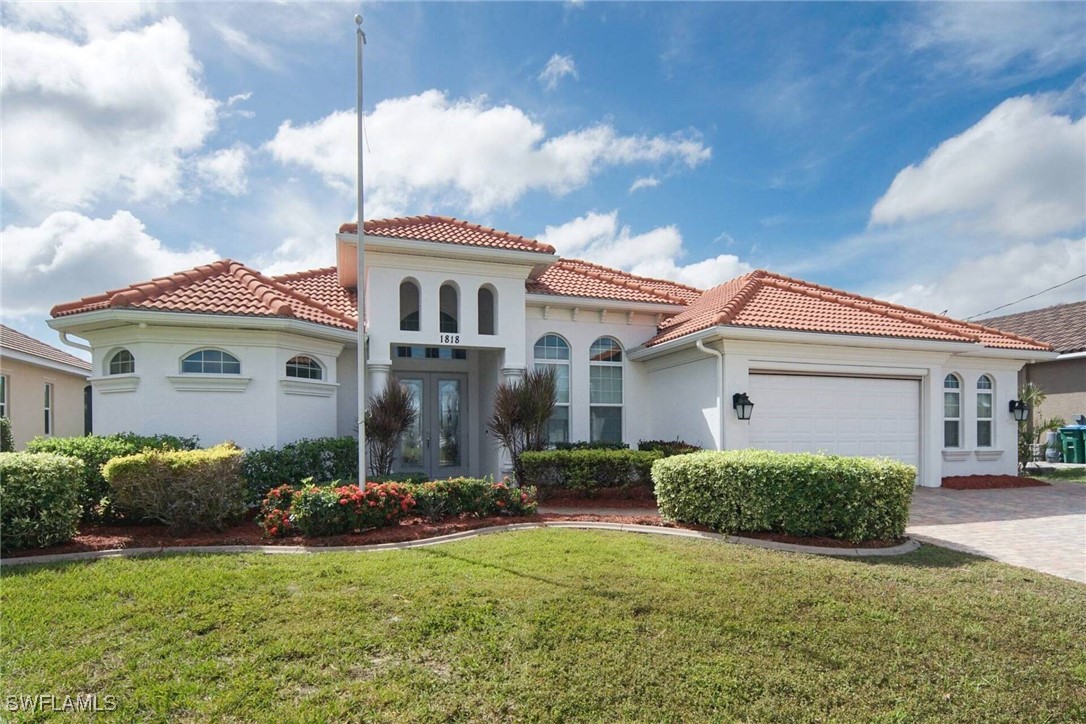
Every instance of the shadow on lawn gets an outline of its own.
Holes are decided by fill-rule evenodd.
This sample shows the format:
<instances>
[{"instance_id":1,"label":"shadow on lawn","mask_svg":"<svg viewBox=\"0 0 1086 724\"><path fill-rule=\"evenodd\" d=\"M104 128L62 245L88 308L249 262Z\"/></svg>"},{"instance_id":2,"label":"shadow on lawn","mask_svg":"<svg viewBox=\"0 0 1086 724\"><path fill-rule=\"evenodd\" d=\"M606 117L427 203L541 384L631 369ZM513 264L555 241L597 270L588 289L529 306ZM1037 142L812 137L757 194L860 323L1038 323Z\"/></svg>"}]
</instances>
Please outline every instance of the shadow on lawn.
<instances>
[{"instance_id":1,"label":"shadow on lawn","mask_svg":"<svg viewBox=\"0 0 1086 724\"><path fill-rule=\"evenodd\" d=\"M503 572L517 577L535 581L558 587L581 591L604 599L613 600L624 597L622 593L594 586L580 585L539 576L515 569L446 552L430 547L417 550L422 554Z\"/></svg>"},{"instance_id":2,"label":"shadow on lawn","mask_svg":"<svg viewBox=\"0 0 1086 724\"><path fill-rule=\"evenodd\" d=\"M861 563L870 566L898 567L903 566L914 568L942 569L967 568L990 560L982 556L950 549L928 543L922 542L921 548L915 552L899 556L883 557L860 557L855 560Z\"/></svg>"}]
</instances>

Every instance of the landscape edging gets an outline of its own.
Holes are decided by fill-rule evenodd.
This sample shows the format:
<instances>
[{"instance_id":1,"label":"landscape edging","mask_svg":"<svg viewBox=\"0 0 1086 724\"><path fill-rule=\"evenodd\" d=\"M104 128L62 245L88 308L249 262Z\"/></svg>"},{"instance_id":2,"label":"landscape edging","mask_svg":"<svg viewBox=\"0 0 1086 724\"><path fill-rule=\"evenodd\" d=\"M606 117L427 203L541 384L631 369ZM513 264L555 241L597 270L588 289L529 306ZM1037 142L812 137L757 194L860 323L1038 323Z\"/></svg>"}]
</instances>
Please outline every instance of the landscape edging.
<instances>
[{"instance_id":1,"label":"landscape edging","mask_svg":"<svg viewBox=\"0 0 1086 724\"><path fill-rule=\"evenodd\" d=\"M591 530L606 530L707 540L744 545L779 551L835 556L858 557L881 557L903 555L917 550L921 545L911 538L896 546L885 548L844 548L801 545L677 528L636 524L570 521L550 521L541 523L522 523L487 527L417 540L391 543L347 546L284 546L266 545L174 546L115 549L0 559L0 567L36 564L45 564L116 558L151 557L168 555L250 553L281 554L311 554L327 552L377 552L391 550L403 550L464 540L479 536L505 532L547 528L565 528Z\"/></svg>"}]
</instances>

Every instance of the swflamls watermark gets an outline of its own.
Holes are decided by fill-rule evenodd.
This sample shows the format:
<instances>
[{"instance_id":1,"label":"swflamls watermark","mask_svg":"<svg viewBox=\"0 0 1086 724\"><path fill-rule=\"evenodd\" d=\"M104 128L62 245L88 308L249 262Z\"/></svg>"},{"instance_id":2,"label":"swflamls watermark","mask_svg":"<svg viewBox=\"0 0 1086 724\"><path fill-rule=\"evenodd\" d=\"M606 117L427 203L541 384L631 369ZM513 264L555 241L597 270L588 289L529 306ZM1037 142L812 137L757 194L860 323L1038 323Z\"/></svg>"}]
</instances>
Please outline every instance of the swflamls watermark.
<instances>
[{"instance_id":1,"label":"swflamls watermark","mask_svg":"<svg viewBox=\"0 0 1086 724\"><path fill-rule=\"evenodd\" d=\"M4 709L9 712L111 712L117 709L117 697L112 695L85 694L67 695L42 694L31 695L7 695L3 703Z\"/></svg>"}]
</instances>

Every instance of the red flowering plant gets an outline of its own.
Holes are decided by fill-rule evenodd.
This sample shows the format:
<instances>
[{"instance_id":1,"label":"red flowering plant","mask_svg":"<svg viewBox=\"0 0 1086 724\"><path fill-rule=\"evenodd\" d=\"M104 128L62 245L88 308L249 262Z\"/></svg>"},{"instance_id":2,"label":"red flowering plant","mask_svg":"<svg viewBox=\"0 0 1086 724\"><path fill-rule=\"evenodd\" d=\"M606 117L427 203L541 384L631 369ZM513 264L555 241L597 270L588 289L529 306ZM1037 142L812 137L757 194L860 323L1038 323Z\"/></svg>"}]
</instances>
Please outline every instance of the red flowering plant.
<instances>
[{"instance_id":1,"label":"red flowering plant","mask_svg":"<svg viewBox=\"0 0 1086 724\"><path fill-rule=\"evenodd\" d=\"M303 535L310 536L338 535L396 524L414 507L415 501L407 487L397 483L367 483L361 488L355 484L343 485L333 484L326 486L313 486L299 490L293 497L291 510L293 523Z\"/></svg>"},{"instance_id":2,"label":"red flowering plant","mask_svg":"<svg viewBox=\"0 0 1086 724\"><path fill-rule=\"evenodd\" d=\"M264 535L268 537L280 537L292 534L295 532L290 513L293 498L297 491L292 485L283 484L269 491L262 500L257 522L264 531ZM303 484L310 484L312 479L306 479Z\"/></svg>"},{"instance_id":3,"label":"red flowering plant","mask_svg":"<svg viewBox=\"0 0 1086 724\"><path fill-rule=\"evenodd\" d=\"M537 489L533 486L512 487L508 483L508 478L491 486L491 499L493 507L493 512L499 515L506 515L517 516L534 514L537 509Z\"/></svg>"}]
</instances>

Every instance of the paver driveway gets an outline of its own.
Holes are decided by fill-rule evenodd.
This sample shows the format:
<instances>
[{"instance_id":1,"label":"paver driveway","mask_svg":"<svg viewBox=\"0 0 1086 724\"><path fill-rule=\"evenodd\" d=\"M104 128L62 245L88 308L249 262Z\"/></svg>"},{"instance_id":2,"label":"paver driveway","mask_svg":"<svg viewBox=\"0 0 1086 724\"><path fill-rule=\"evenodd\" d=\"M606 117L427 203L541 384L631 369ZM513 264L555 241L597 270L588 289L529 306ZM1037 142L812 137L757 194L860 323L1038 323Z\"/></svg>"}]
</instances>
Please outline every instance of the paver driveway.
<instances>
[{"instance_id":1,"label":"paver driveway","mask_svg":"<svg viewBox=\"0 0 1086 724\"><path fill-rule=\"evenodd\" d=\"M1086 484L1055 482L1050 486L1010 489L961 491L938 488L916 488L907 533L918 539L1086 583Z\"/></svg>"}]
</instances>

